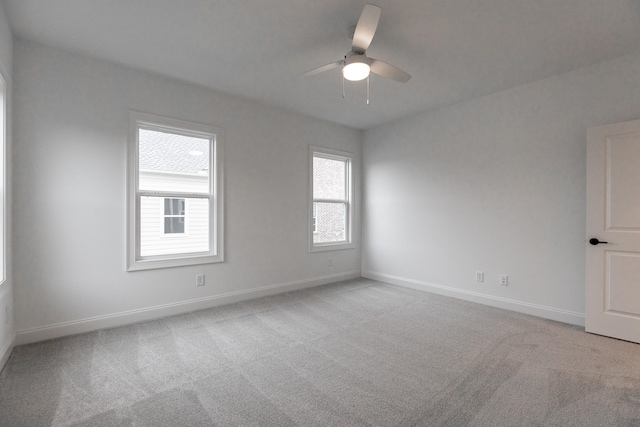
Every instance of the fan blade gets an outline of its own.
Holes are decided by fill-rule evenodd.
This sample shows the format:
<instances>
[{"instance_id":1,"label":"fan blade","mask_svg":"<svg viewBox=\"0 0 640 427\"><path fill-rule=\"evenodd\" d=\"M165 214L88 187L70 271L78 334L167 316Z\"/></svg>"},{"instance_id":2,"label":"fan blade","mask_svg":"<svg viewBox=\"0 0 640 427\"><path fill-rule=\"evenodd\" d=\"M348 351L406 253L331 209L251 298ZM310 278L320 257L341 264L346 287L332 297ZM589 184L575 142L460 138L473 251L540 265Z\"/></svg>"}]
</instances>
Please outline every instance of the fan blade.
<instances>
[{"instance_id":1,"label":"fan blade","mask_svg":"<svg viewBox=\"0 0 640 427\"><path fill-rule=\"evenodd\" d=\"M370 58L370 62L371 72L381 76L403 83L405 83L411 79L411 75L396 67L392 65L376 59Z\"/></svg>"},{"instance_id":2,"label":"fan blade","mask_svg":"<svg viewBox=\"0 0 640 427\"><path fill-rule=\"evenodd\" d=\"M309 71L303 74L303 76L310 76L324 72L338 67L342 65L344 61L345 60L340 60L320 67Z\"/></svg>"},{"instance_id":3,"label":"fan blade","mask_svg":"<svg viewBox=\"0 0 640 427\"><path fill-rule=\"evenodd\" d=\"M361 53L367 50L375 34L381 14L381 8L371 4L366 4L356 26L353 37L352 48L354 52Z\"/></svg>"}]
</instances>

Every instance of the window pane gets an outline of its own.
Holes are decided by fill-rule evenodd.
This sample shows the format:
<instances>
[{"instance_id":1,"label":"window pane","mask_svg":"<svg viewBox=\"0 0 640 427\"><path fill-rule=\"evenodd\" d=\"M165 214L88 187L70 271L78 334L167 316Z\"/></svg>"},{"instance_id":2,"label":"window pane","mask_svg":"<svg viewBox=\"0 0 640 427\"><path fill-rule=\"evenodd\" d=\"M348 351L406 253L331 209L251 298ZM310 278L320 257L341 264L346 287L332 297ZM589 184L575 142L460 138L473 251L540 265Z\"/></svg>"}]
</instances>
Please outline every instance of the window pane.
<instances>
[{"instance_id":1,"label":"window pane","mask_svg":"<svg viewBox=\"0 0 640 427\"><path fill-rule=\"evenodd\" d=\"M185 231L185 224L184 217L165 217L164 228L164 234L183 234Z\"/></svg>"},{"instance_id":2,"label":"window pane","mask_svg":"<svg viewBox=\"0 0 640 427\"><path fill-rule=\"evenodd\" d=\"M314 201L313 205L312 222L312 230L314 233L317 232L317 220L316 222L317 214L317 205Z\"/></svg>"},{"instance_id":3,"label":"window pane","mask_svg":"<svg viewBox=\"0 0 640 427\"><path fill-rule=\"evenodd\" d=\"M346 203L324 203L316 202L315 207L316 219L315 223L316 227L314 231L313 238L313 243L320 243L341 242L346 241Z\"/></svg>"},{"instance_id":4,"label":"window pane","mask_svg":"<svg viewBox=\"0 0 640 427\"><path fill-rule=\"evenodd\" d=\"M167 215L185 215L185 199L179 199L165 198L164 203L165 201L164 214Z\"/></svg>"},{"instance_id":5,"label":"window pane","mask_svg":"<svg viewBox=\"0 0 640 427\"><path fill-rule=\"evenodd\" d=\"M188 210L184 212L185 216L164 216L164 209L167 205L173 205L173 202L166 202L176 200L183 203L178 209L184 209L185 199L170 199L162 197L142 196L140 200L140 256L145 257L160 255L176 255L210 251L209 232L209 198L188 198Z\"/></svg>"},{"instance_id":6,"label":"window pane","mask_svg":"<svg viewBox=\"0 0 640 427\"><path fill-rule=\"evenodd\" d=\"M336 160L313 156L313 199L333 199L346 200L346 162L341 160Z\"/></svg>"},{"instance_id":7,"label":"window pane","mask_svg":"<svg viewBox=\"0 0 640 427\"><path fill-rule=\"evenodd\" d=\"M194 193L209 193L209 162L210 156L209 149L211 141L207 139L193 137L153 130L139 129L139 189L155 191L174 191Z\"/></svg>"}]
</instances>

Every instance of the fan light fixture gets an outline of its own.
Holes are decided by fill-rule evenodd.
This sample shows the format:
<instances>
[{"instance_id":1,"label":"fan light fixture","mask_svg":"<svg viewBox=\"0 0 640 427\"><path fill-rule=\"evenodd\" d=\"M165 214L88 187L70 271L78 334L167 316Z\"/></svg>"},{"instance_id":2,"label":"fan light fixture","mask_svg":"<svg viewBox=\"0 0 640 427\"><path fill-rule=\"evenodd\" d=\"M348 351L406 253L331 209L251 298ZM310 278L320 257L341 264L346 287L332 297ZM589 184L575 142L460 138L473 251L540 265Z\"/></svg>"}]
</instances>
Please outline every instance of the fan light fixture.
<instances>
[{"instance_id":1,"label":"fan light fixture","mask_svg":"<svg viewBox=\"0 0 640 427\"><path fill-rule=\"evenodd\" d=\"M342 70L344 78L350 81L359 81L364 79L368 77L370 73L370 66L366 57L363 53L359 55L354 55L350 56L345 60L345 64Z\"/></svg>"}]
</instances>

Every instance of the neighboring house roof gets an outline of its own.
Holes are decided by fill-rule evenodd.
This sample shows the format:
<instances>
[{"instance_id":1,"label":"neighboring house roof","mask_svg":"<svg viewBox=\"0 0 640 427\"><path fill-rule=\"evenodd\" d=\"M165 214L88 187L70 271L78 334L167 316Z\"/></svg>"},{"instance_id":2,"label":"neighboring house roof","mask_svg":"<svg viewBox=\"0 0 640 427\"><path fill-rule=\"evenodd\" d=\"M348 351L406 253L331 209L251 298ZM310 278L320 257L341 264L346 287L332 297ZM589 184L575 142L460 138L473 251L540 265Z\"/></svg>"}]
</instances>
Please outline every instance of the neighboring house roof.
<instances>
[{"instance_id":1,"label":"neighboring house roof","mask_svg":"<svg viewBox=\"0 0 640 427\"><path fill-rule=\"evenodd\" d=\"M209 140L205 139L167 133L144 129L139 129L139 170L144 171L156 171L197 174L209 170Z\"/></svg>"}]
</instances>

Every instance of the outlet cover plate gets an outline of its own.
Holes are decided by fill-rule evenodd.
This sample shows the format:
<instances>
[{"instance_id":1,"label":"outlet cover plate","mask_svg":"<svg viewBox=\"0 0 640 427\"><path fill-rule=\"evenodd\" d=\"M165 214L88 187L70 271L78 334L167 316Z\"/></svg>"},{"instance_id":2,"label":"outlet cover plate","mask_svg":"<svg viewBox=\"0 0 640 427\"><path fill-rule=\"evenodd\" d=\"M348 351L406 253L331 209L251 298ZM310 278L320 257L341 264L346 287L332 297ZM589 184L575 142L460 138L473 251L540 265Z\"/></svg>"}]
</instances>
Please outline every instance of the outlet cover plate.
<instances>
[{"instance_id":1,"label":"outlet cover plate","mask_svg":"<svg viewBox=\"0 0 640 427\"><path fill-rule=\"evenodd\" d=\"M196 285L199 286L204 286L205 284L205 275L203 274L198 274L200 275L196 275Z\"/></svg>"}]
</instances>

